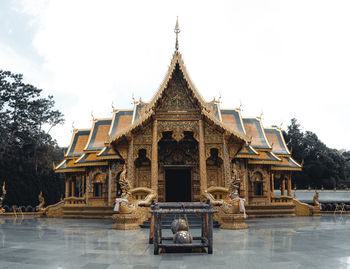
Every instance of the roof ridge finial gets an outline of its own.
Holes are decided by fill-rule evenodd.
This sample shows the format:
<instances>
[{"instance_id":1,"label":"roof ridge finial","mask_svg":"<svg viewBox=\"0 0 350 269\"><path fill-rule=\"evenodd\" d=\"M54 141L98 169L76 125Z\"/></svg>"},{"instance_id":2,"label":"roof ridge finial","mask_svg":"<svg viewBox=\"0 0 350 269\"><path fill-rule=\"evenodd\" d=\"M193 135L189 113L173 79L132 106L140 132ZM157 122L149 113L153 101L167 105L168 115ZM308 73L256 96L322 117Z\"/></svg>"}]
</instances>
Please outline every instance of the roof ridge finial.
<instances>
[{"instance_id":1,"label":"roof ridge finial","mask_svg":"<svg viewBox=\"0 0 350 269\"><path fill-rule=\"evenodd\" d=\"M178 35L180 32L180 30L178 22L178 15L177 18L176 23L174 31L176 35L176 41L175 48L177 52L179 48L178 39Z\"/></svg>"}]
</instances>

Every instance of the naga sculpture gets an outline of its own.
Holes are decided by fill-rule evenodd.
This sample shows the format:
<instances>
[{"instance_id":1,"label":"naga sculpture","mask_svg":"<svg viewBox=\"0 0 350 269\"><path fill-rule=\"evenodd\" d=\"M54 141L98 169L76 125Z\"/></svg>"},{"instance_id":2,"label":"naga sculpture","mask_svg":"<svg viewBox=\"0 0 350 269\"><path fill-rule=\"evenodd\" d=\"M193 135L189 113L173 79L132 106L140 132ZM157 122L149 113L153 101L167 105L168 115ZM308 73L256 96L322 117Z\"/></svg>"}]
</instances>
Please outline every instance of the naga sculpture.
<instances>
[{"instance_id":1,"label":"naga sculpture","mask_svg":"<svg viewBox=\"0 0 350 269\"><path fill-rule=\"evenodd\" d=\"M127 171L125 163L122 170L120 177L119 182L122 192L121 197L116 199L114 211L118 212L112 218L117 222L112 228L119 229L134 229L139 228L139 225L149 217L148 209L145 207L140 207L141 204L146 205L150 204L153 199L156 199L157 195L153 190L145 187L132 188L128 177L127 176Z\"/></svg>"},{"instance_id":2,"label":"naga sculpture","mask_svg":"<svg viewBox=\"0 0 350 269\"><path fill-rule=\"evenodd\" d=\"M313 198L313 202L314 206L320 206L320 204L318 200L319 198L319 194L316 190L315 193L315 194Z\"/></svg>"},{"instance_id":3,"label":"naga sculpture","mask_svg":"<svg viewBox=\"0 0 350 269\"><path fill-rule=\"evenodd\" d=\"M119 182L122 192L121 198L117 198L116 200L116 204L114 210L122 214L129 214L135 211L135 206L133 197L131 197L130 188L131 190L130 183L126 176L127 173L126 166L124 163L123 169L122 173L121 171Z\"/></svg>"},{"instance_id":4,"label":"naga sculpture","mask_svg":"<svg viewBox=\"0 0 350 269\"><path fill-rule=\"evenodd\" d=\"M215 216L214 214L214 219L219 222L221 228L234 229L243 229L248 227L244 221L247 217L245 210L245 200L239 197L240 180L239 173L235 168L232 172L233 176L228 183L228 188L220 187L219 186L215 187L213 186L204 191L201 195L200 201L204 201L209 199L213 205L215 205L219 212Z\"/></svg>"},{"instance_id":5,"label":"naga sculpture","mask_svg":"<svg viewBox=\"0 0 350 269\"><path fill-rule=\"evenodd\" d=\"M1 214L5 213L5 209L3 207L3 202L5 198L7 192L6 191L5 187L5 183L4 181L2 188L2 194L0 198L0 214Z\"/></svg>"},{"instance_id":6,"label":"naga sculpture","mask_svg":"<svg viewBox=\"0 0 350 269\"><path fill-rule=\"evenodd\" d=\"M41 191L38 197L39 203L40 204L36 207L37 211L42 212L44 211L45 200Z\"/></svg>"}]
</instances>

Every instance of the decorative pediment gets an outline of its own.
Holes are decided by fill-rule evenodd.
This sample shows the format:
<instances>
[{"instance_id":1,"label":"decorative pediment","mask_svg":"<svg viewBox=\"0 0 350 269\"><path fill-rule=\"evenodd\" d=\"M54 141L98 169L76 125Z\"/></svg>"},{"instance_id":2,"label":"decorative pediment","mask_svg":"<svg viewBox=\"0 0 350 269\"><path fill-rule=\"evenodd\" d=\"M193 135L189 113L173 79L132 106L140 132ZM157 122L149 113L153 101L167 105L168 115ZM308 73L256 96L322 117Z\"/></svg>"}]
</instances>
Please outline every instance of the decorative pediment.
<instances>
[{"instance_id":1,"label":"decorative pediment","mask_svg":"<svg viewBox=\"0 0 350 269\"><path fill-rule=\"evenodd\" d=\"M179 112L190 111L196 110L200 111L200 107L198 103L194 99L193 94L192 94L184 77L183 73L180 69L179 65L177 64L170 79L164 92L155 109L155 111Z\"/></svg>"}]
</instances>

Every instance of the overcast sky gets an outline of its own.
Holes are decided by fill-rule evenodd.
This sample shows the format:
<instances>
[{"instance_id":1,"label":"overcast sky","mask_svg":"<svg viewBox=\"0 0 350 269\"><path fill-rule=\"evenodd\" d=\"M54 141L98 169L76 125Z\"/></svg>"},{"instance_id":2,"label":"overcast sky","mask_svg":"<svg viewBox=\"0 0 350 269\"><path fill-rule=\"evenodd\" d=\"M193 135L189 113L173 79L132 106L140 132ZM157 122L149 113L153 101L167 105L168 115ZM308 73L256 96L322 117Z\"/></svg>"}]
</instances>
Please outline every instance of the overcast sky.
<instances>
[{"instance_id":1,"label":"overcast sky","mask_svg":"<svg viewBox=\"0 0 350 269\"><path fill-rule=\"evenodd\" d=\"M291 1L163 1L119 1L55 0L47 1L31 0L19 1L1 0L0 5L0 69L24 74L25 81L43 89L44 95L53 94L57 107L65 114L66 124L53 129L51 133L61 146L67 146L70 142L73 120L75 128L91 128L91 111L96 118L112 117L112 101L116 108L132 108L132 92L136 98L149 101L160 85L170 63L175 43L174 26L178 15L181 32L179 36L180 50L192 80L203 97L208 101L221 96L221 108L236 108L242 103L243 117L255 117L263 113L264 126L279 125L283 122L282 128L286 128L294 116L305 130L314 131L327 146L339 149L350 149L350 102L349 98L350 80L350 1L295 0Z\"/></svg>"}]
</instances>

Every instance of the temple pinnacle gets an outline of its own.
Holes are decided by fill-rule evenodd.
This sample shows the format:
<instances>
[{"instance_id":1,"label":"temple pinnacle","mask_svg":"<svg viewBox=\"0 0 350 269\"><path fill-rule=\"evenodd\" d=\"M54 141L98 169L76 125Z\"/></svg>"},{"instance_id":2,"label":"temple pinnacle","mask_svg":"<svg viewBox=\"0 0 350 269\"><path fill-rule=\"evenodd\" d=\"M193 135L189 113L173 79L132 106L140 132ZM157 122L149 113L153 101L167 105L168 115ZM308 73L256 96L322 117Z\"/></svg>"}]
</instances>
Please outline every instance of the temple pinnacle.
<instances>
[{"instance_id":1,"label":"temple pinnacle","mask_svg":"<svg viewBox=\"0 0 350 269\"><path fill-rule=\"evenodd\" d=\"M179 47L178 42L178 35L180 32L180 30L178 22L178 16L176 22L176 23L174 31L176 34L176 41L175 48L177 52Z\"/></svg>"}]
</instances>

